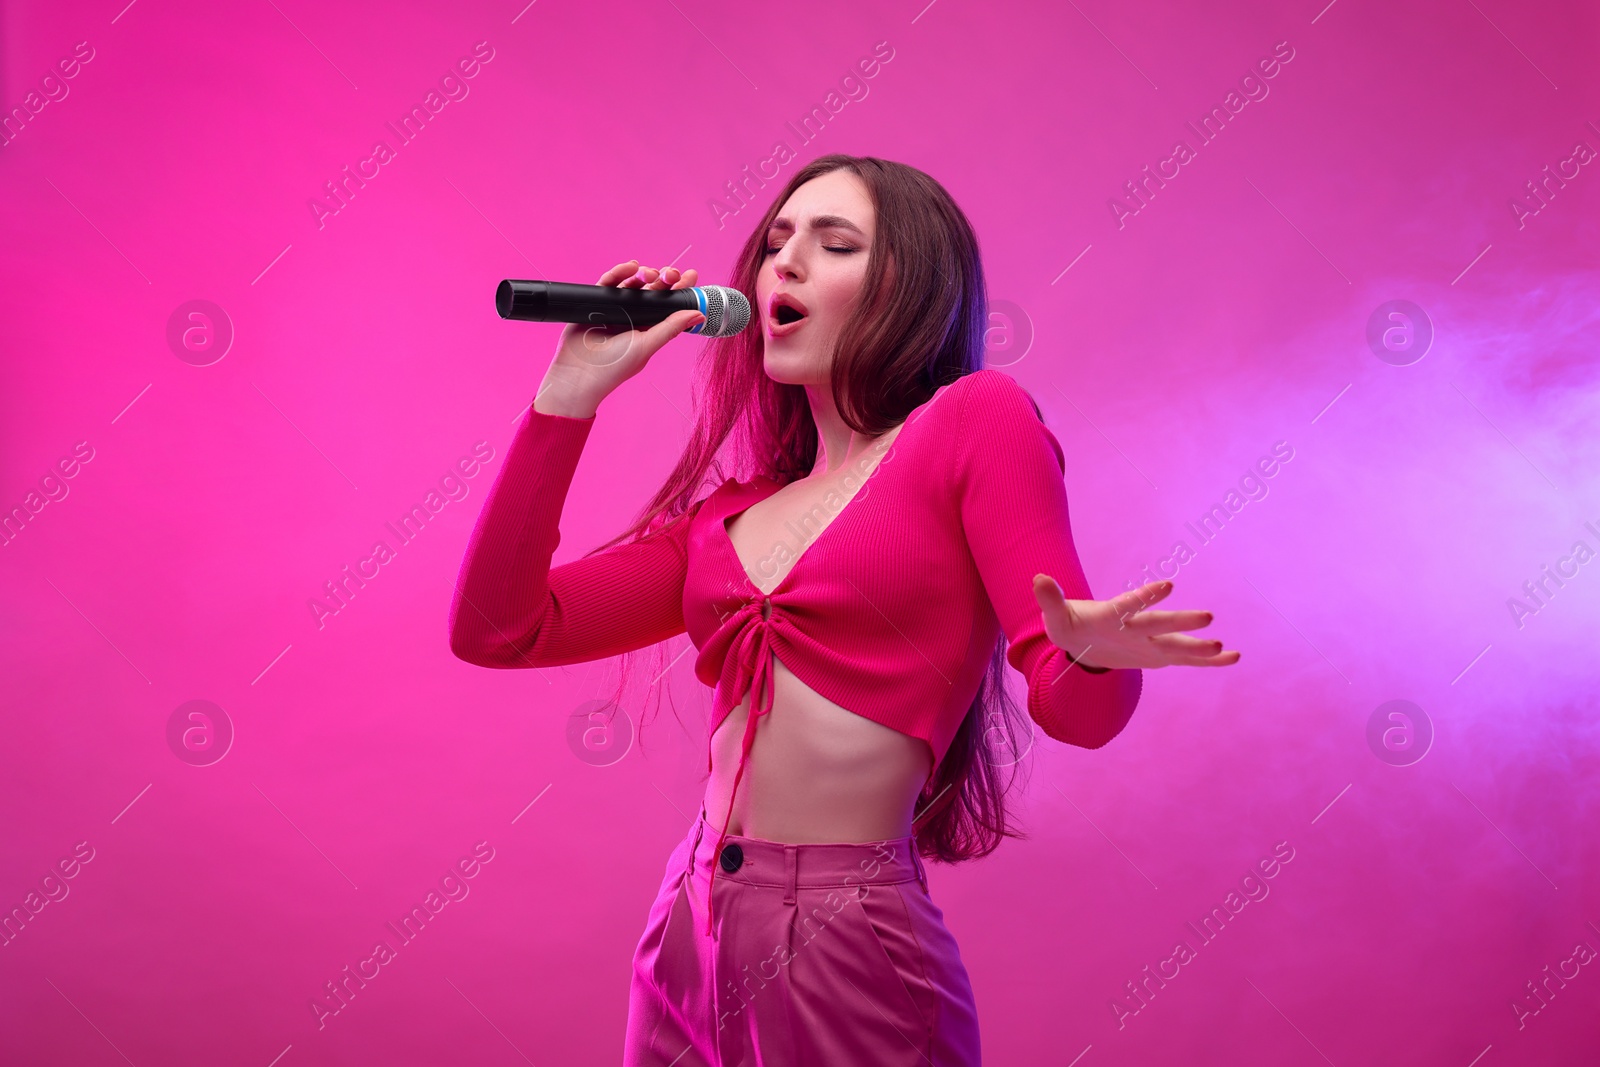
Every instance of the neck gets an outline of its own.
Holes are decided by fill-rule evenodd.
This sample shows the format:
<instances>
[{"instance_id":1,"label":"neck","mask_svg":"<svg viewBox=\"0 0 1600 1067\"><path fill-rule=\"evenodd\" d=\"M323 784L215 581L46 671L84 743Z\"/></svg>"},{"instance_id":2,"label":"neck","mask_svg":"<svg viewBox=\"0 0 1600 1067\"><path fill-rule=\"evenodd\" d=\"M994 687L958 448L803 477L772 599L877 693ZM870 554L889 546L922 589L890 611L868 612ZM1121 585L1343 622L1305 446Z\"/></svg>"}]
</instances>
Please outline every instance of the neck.
<instances>
[{"instance_id":1,"label":"neck","mask_svg":"<svg viewBox=\"0 0 1600 1067\"><path fill-rule=\"evenodd\" d=\"M857 459L877 438L856 432L844 423L833 400L831 385L806 385L807 396L813 419L818 431L818 454L811 476L818 476L831 473Z\"/></svg>"}]
</instances>

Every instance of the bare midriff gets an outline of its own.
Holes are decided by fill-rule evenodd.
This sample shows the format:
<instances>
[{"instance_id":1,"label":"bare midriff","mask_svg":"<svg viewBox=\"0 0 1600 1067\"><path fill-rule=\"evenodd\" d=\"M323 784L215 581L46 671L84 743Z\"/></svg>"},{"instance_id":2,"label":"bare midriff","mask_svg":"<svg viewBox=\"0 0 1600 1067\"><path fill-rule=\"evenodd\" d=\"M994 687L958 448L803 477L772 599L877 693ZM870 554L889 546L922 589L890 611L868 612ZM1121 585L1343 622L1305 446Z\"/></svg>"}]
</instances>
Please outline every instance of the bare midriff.
<instances>
[{"instance_id":1,"label":"bare midriff","mask_svg":"<svg viewBox=\"0 0 1600 1067\"><path fill-rule=\"evenodd\" d=\"M727 833L787 843L868 842L909 836L916 802L933 768L933 752L927 742L860 716L816 693L774 656L772 710L758 722ZM857 493L901 428L867 441L834 471L793 482L734 516L726 526L730 542L756 589L766 595L779 585L800 558L798 554L782 569L772 566L772 547L782 542L794 549L794 529L806 529L810 535L799 550L802 555ZM750 703L749 693L719 726L711 740L711 773L705 797L707 815L720 830L738 770ZM837 494L832 509L822 502L830 492Z\"/></svg>"}]
</instances>

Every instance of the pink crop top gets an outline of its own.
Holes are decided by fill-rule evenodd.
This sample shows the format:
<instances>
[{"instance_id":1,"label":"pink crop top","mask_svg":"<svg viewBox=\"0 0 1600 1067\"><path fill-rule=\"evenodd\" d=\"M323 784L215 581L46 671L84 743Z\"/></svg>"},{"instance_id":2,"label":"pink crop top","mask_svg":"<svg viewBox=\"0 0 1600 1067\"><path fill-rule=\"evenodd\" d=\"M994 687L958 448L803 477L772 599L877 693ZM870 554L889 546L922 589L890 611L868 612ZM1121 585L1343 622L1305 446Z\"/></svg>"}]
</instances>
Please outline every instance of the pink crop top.
<instances>
[{"instance_id":1,"label":"pink crop top","mask_svg":"<svg viewBox=\"0 0 1600 1067\"><path fill-rule=\"evenodd\" d=\"M771 710L773 655L812 690L849 711L930 743L937 769L972 703L1002 628L1010 643L1006 660L1027 678L1027 712L1049 737L1082 748L1102 747L1124 729L1141 695L1142 673L1134 668L1090 671L1076 666L1046 635L1031 581L1038 572L1054 577L1068 599L1092 599L1071 538L1062 449L1015 380L996 370L979 370L948 384L912 413L855 495L789 524L799 558L769 596L760 593L734 551L725 521L782 488L770 477L725 481L674 521L658 515L638 540L551 568L561 511L593 420L529 412L518 428L473 532L451 608L450 647L464 661L499 668L555 666L613 656L687 632L696 648L695 675L714 690L710 735L749 692L751 704L733 789L736 795L760 716ZM718 860L732 810L732 797L714 855Z\"/></svg>"}]
</instances>

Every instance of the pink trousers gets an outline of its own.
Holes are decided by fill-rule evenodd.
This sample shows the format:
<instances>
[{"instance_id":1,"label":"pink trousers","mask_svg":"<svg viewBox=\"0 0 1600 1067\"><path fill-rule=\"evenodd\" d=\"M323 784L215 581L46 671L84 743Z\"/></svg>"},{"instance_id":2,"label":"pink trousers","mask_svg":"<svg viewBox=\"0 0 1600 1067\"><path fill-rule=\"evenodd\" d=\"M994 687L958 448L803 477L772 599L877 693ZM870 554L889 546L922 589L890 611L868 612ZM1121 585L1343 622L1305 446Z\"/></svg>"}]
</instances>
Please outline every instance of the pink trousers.
<instances>
[{"instance_id":1,"label":"pink trousers","mask_svg":"<svg viewBox=\"0 0 1600 1067\"><path fill-rule=\"evenodd\" d=\"M787 844L728 834L719 860L711 855L718 833L702 811L687 836L674 850L634 958L624 1062L627 1067L770 1067L871 1064L875 1067L976 1067L981 1063L978 1021L971 987L957 944L928 893L924 868L912 837L873 843ZM706 892L713 862L719 862L715 885L714 928L707 934Z\"/></svg>"}]
</instances>

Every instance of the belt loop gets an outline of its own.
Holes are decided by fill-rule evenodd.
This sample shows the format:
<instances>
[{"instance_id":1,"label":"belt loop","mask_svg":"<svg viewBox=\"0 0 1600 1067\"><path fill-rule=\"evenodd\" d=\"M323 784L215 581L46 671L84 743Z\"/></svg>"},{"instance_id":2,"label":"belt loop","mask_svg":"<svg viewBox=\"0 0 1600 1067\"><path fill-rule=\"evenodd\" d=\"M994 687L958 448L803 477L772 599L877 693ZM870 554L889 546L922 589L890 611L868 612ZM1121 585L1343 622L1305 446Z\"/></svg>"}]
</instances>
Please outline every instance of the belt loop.
<instances>
[{"instance_id":1,"label":"belt loop","mask_svg":"<svg viewBox=\"0 0 1600 1067\"><path fill-rule=\"evenodd\" d=\"M784 846L785 867L785 894L782 902L788 906L796 903L797 869L797 855L798 849L796 845L789 844Z\"/></svg>"},{"instance_id":2,"label":"belt loop","mask_svg":"<svg viewBox=\"0 0 1600 1067\"><path fill-rule=\"evenodd\" d=\"M929 892L927 879L924 866L917 846L915 836L910 843L911 854L918 878L925 894Z\"/></svg>"},{"instance_id":3,"label":"belt loop","mask_svg":"<svg viewBox=\"0 0 1600 1067\"><path fill-rule=\"evenodd\" d=\"M700 843L705 825L703 804L700 813L697 817L693 844L689 850L687 866L682 877L692 877L694 871Z\"/></svg>"}]
</instances>

